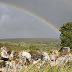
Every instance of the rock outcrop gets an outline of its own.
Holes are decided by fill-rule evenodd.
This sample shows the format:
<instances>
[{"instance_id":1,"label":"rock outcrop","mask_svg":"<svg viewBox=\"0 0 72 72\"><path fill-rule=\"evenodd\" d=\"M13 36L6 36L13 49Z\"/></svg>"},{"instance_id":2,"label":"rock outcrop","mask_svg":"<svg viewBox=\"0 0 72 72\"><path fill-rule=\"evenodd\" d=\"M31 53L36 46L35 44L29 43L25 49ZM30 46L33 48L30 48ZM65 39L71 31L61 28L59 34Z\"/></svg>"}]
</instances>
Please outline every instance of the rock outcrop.
<instances>
[{"instance_id":1,"label":"rock outcrop","mask_svg":"<svg viewBox=\"0 0 72 72\"><path fill-rule=\"evenodd\" d=\"M48 53L44 52L41 54L37 53L39 52L33 51L34 52L30 51L32 52L19 51L21 52L15 51L8 51L7 52L6 47L1 47L0 50L0 71L5 72L17 72L18 71L19 72L23 67L31 65L29 64L32 63L34 65L38 63L40 64L38 68L39 69L45 64L51 66L61 65L59 64L64 65L69 62L72 62L72 54L70 52L70 48L69 47L65 47L61 48L59 52L57 51L59 50L56 50L52 51L48 56Z\"/></svg>"}]
</instances>

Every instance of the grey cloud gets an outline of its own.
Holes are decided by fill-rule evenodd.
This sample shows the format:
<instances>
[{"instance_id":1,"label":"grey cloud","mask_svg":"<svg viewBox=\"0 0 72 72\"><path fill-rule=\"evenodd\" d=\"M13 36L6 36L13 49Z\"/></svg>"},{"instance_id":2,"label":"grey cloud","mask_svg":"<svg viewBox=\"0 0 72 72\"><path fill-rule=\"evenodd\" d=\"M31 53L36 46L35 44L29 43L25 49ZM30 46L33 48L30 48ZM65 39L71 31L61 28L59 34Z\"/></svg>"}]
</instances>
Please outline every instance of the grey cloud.
<instances>
[{"instance_id":1,"label":"grey cloud","mask_svg":"<svg viewBox=\"0 0 72 72\"><path fill-rule=\"evenodd\" d=\"M10 15L10 19L8 21L4 21L1 27L0 28L1 30L2 28L5 29L1 32L0 33L1 34L3 35L1 36L7 35L7 37L48 37L55 38L59 38L59 36L60 34L55 32L55 31L52 30L49 26L44 23L44 24L40 21L28 15L27 15L24 13L20 11L14 10L16 9L8 8L6 6L5 6L6 8L5 9L1 7L0 6L0 10L2 8L1 12L0 13L0 17L2 14L6 15L4 14ZM72 0L2 0L3 2L18 6L25 9L29 10L31 12L35 13L40 16L42 17L53 24L55 26L58 28L64 24L62 23L68 22L66 21L71 21L72 19L72 11L71 9L72 5L71 7ZM10 11L8 12L4 12L8 10L7 9Z\"/></svg>"}]
</instances>

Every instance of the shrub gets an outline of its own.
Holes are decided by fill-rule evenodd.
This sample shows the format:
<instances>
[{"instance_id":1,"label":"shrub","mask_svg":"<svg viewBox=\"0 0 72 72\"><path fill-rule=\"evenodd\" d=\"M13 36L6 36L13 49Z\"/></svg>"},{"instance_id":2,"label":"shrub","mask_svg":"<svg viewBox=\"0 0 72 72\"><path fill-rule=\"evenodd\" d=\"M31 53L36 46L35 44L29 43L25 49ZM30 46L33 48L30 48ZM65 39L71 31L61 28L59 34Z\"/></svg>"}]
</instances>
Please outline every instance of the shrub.
<instances>
[{"instance_id":1,"label":"shrub","mask_svg":"<svg viewBox=\"0 0 72 72\"><path fill-rule=\"evenodd\" d=\"M72 48L72 22L66 22L68 23L64 23L62 27L60 27L60 32L61 32L60 36L61 42L62 47L68 47Z\"/></svg>"},{"instance_id":2,"label":"shrub","mask_svg":"<svg viewBox=\"0 0 72 72\"><path fill-rule=\"evenodd\" d=\"M30 44L29 47L30 50L37 50L37 46L34 44Z\"/></svg>"}]
</instances>

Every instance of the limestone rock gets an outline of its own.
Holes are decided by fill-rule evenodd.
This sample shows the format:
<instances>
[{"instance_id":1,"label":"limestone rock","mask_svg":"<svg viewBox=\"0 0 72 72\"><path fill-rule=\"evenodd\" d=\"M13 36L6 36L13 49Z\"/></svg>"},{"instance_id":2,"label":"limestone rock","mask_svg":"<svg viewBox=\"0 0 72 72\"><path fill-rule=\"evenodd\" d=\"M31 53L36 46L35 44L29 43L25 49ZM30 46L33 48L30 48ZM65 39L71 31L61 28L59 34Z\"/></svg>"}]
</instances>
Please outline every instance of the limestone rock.
<instances>
[{"instance_id":1,"label":"limestone rock","mask_svg":"<svg viewBox=\"0 0 72 72\"><path fill-rule=\"evenodd\" d=\"M50 64L51 68L53 66L56 66L56 61L51 61Z\"/></svg>"},{"instance_id":2,"label":"limestone rock","mask_svg":"<svg viewBox=\"0 0 72 72\"><path fill-rule=\"evenodd\" d=\"M32 49L29 53L31 54L31 58L36 61L37 60L41 58L41 54L40 54L36 51L32 51Z\"/></svg>"},{"instance_id":3,"label":"limestone rock","mask_svg":"<svg viewBox=\"0 0 72 72\"><path fill-rule=\"evenodd\" d=\"M72 54L70 52L69 55L69 62L72 62Z\"/></svg>"},{"instance_id":4,"label":"limestone rock","mask_svg":"<svg viewBox=\"0 0 72 72\"><path fill-rule=\"evenodd\" d=\"M55 59L56 59L54 54L50 54L49 56L51 61L55 61Z\"/></svg>"},{"instance_id":5,"label":"limestone rock","mask_svg":"<svg viewBox=\"0 0 72 72\"><path fill-rule=\"evenodd\" d=\"M9 58L8 53L7 55L6 47L1 47L1 51L0 55L1 53L1 57L8 58Z\"/></svg>"},{"instance_id":6,"label":"limestone rock","mask_svg":"<svg viewBox=\"0 0 72 72\"><path fill-rule=\"evenodd\" d=\"M70 52L70 48L68 47L62 47L60 50L60 51L62 54L66 54Z\"/></svg>"},{"instance_id":7,"label":"limestone rock","mask_svg":"<svg viewBox=\"0 0 72 72\"><path fill-rule=\"evenodd\" d=\"M27 59L31 60L31 54L27 52L23 51L22 54L22 56L27 58Z\"/></svg>"},{"instance_id":8,"label":"limestone rock","mask_svg":"<svg viewBox=\"0 0 72 72\"><path fill-rule=\"evenodd\" d=\"M50 59L49 55L45 52L43 52L41 58L41 60L46 61L50 61Z\"/></svg>"},{"instance_id":9,"label":"limestone rock","mask_svg":"<svg viewBox=\"0 0 72 72\"><path fill-rule=\"evenodd\" d=\"M55 55L56 58L59 54L58 51L58 50L55 50L51 53Z\"/></svg>"}]
</instances>

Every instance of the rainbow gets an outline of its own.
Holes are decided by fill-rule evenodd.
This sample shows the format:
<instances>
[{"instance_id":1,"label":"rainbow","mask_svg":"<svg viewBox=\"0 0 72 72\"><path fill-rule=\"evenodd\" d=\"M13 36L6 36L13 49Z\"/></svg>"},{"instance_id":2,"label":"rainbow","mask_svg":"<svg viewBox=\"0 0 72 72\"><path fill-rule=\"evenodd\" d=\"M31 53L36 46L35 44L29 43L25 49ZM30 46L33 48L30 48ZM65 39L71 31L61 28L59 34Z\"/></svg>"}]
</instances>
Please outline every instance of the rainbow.
<instances>
[{"instance_id":1,"label":"rainbow","mask_svg":"<svg viewBox=\"0 0 72 72\"><path fill-rule=\"evenodd\" d=\"M5 5L8 7L12 8L19 11L23 12L28 15L40 21L45 24L46 24L57 33L61 34L60 33L60 32L58 28L43 18L38 15L27 10L23 8L21 8L15 5L3 2L0 2L0 4Z\"/></svg>"}]
</instances>

